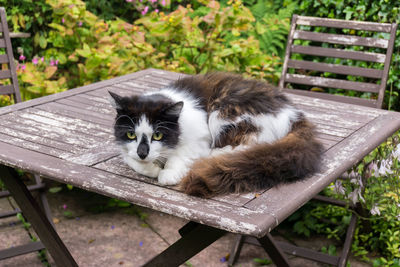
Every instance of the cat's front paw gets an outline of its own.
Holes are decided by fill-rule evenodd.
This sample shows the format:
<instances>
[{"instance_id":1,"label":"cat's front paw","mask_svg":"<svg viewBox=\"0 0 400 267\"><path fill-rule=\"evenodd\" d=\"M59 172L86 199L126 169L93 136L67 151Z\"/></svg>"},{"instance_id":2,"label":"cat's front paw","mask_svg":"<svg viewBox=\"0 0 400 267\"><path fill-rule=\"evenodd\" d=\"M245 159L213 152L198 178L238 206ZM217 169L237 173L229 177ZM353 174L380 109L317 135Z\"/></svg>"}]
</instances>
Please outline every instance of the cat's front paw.
<instances>
[{"instance_id":1,"label":"cat's front paw","mask_svg":"<svg viewBox=\"0 0 400 267\"><path fill-rule=\"evenodd\" d=\"M163 185L175 185L179 183L181 179L181 175L175 171L170 169L163 169L165 170L161 170L158 176L158 182Z\"/></svg>"}]
</instances>

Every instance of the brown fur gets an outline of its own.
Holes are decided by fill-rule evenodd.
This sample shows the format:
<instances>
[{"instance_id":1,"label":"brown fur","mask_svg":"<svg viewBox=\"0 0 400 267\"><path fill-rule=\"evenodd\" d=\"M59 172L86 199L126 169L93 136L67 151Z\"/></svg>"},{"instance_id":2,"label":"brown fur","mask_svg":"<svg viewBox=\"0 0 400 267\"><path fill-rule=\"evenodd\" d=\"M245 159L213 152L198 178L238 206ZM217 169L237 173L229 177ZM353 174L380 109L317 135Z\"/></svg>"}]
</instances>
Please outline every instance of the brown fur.
<instances>
[{"instance_id":1,"label":"brown fur","mask_svg":"<svg viewBox=\"0 0 400 267\"><path fill-rule=\"evenodd\" d=\"M322 153L322 147L320 143L316 141L314 137L313 126L304 119L295 123L291 132L285 137L272 144L259 144L252 146L249 150L235 152L197 161L193 166L191 172L181 181L181 187L187 194L204 197L210 197L221 194L247 192L270 188L278 184L296 181L304 178L309 174L317 171L321 153Z\"/></svg>"}]
</instances>

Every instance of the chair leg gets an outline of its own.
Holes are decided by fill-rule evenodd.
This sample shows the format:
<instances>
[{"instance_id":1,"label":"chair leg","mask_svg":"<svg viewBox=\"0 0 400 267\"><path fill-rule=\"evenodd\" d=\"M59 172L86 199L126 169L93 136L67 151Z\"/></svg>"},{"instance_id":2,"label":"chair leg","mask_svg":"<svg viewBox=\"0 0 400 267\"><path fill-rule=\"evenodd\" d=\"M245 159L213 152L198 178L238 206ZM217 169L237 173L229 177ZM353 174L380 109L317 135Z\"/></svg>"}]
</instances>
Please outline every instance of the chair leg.
<instances>
[{"instance_id":1,"label":"chair leg","mask_svg":"<svg viewBox=\"0 0 400 267\"><path fill-rule=\"evenodd\" d=\"M283 267L290 267L290 265L287 258L284 253L279 247L273 239L273 238L270 233L267 233L263 238L259 238L257 239L261 245L270 257L273 262L278 266Z\"/></svg>"},{"instance_id":2,"label":"chair leg","mask_svg":"<svg viewBox=\"0 0 400 267\"><path fill-rule=\"evenodd\" d=\"M351 244L353 239L357 223L357 216L356 214L352 214L352 215L349 226L348 225L345 241L343 247L342 253L341 253L338 265L340 267L345 267L347 262L349 253L351 248Z\"/></svg>"},{"instance_id":3,"label":"chair leg","mask_svg":"<svg viewBox=\"0 0 400 267\"><path fill-rule=\"evenodd\" d=\"M244 236L237 233L236 238L234 245L232 247L229 258L228 265L229 266L233 266L234 264L237 260L240 255L241 250L244 242Z\"/></svg>"},{"instance_id":4,"label":"chair leg","mask_svg":"<svg viewBox=\"0 0 400 267\"><path fill-rule=\"evenodd\" d=\"M77 264L60 238L45 214L34 199L23 182L21 180L16 171L12 168L0 164L0 175L5 185L11 193L23 213L32 225L34 229L58 266L78 266Z\"/></svg>"},{"instance_id":5,"label":"chair leg","mask_svg":"<svg viewBox=\"0 0 400 267\"><path fill-rule=\"evenodd\" d=\"M182 238L177 241L161 253L152 259L143 266L149 267L178 266L182 264L186 261L223 236L226 232L222 230L208 226L199 224L193 222L189 222L188 224L184 226L182 231L180 231Z\"/></svg>"}]
</instances>

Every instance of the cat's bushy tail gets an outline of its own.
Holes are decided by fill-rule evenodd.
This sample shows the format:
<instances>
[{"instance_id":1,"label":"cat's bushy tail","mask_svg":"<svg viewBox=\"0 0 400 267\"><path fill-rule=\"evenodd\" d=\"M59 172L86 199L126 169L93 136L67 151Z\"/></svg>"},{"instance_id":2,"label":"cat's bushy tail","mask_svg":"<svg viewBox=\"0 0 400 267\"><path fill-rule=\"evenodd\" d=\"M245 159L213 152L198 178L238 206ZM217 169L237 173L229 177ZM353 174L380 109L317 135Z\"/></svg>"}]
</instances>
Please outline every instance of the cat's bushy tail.
<instances>
[{"instance_id":1,"label":"cat's bushy tail","mask_svg":"<svg viewBox=\"0 0 400 267\"><path fill-rule=\"evenodd\" d=\"M196 162L189 173L181 182L181 187L186 194L204 197L210 197L221 194L237 192L252 192L262 189L267 189L279 184L297 181L305 178L318 170L320 164L323 148L321 144L315 139L314 126L306 120L303 119L294 123L291 131L288 135L272 144L264 143L251 146L245 150L234 151L230 153L226 153L213 157L201 159Z\"/></svg>"}]
</instances>

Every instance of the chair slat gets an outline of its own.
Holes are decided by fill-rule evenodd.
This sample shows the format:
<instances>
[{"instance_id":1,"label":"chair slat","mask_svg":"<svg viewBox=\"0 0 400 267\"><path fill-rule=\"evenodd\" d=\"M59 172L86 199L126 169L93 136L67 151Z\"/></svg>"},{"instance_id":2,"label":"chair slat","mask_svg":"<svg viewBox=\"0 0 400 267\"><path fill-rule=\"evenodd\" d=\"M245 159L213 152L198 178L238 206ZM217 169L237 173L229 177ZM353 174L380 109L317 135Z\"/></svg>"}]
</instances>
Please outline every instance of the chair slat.
<instances>
[{"instance_id":1,"label":"chair slat","mask_svg":"<svg viewBox=\"0 0 400 267\"><path fill-rule=\"evenodd\" d=\"M11 75L11 71L9 70L2 70L4 71L0 71L0 79L5 79L13 77Z\"/></svg>"},{"instance_id":2,"label":"chair slat","mask_svg":"<svg viewBox=\"0 0 400 267\"><path fill-rule=\"evenodd\" d=\"M3 26L1 22L0 25L0 32L3 32Z\"/></svg>"},{"instance_id":3,"label":"chair slat","mask_svg":"<svg viewBox=\"0 0 400 267\"><path fill-rule=\"evenodd\" d=\"M0 95L10 94L14 94L14 89L12 85L2 85L4 86L0 86Z\"/></svg>"},{"instance_id":4,"label":"chair slat","mask_svg":"<svg viewBox=\"0 0 400 267\"><path fill-rule=\"evenodd\" d=\"M5 40L2 38L0 40L0 48L5 48L6 46Z\"/></svg>"},{"instance_id":5,"label":"chair slat","mask_svg":"<svg viewBox=\"0 0 400 267\"><path fill-rule=\"evenodd\" d=\"M0 55L0 64L7 63L9 62L8 57L6 54L2 54L4 55Z\"/></svg>"},{"instance_id":6,"label":"chair slat","mask_svg":"<svg viewBox=\"0 0 400 267\"><path fill-rule=\"evenodd\" d=\"M291 52L296 53L319 56L339 58L349 59L380 63L385 63L386 55L384 54L374 53L368 52L350 51L341 49L327 48L313 46L309 46L291 45Z\"/></svg>"},{"instance_id":7,"label":"chair slat","mask_svg":"<svg viewBox=\"0 0 400 267\"><path fill-rule=\"evenodd\" d=\"M392 30L392 25L387 23L378 23L370 22L354 21L334 19L330 19L314 17L310 17L298 16L296 23L300 25L315 26L329 27L336 28L341 28L358 30L362 30L380 32L384 32L388 33Z\"/></svg>"},{"instance_id":8,"label":"chair slat","mask_svg":"<svg viewBox=\"0 0 400 267\"><path fill-rule=\"evenodd\" d=\"M319 77L302 75L298 74L286 74L285 82L323 87L337 88L342 89L376 93L379 91L379 85L370 83L358 82L349 81L336 79Z\"/></svg>"},{"instance_id":9,"label":"chair slat","mask_svg":"<svg viewBox=\"0 0 400 267\"><path fill-rule=\"evenodd\" d=\"M284 92L292 94L305 96L334 101L342 103L346 103L364 106L370 107L377 108L377 104L376 100L370 99L365 99L356 97L352 97L340 95L335 95L326 93L310 91L306 90L290 89L283 89L283 93Z\"/></svg>"},{"instance_id":10,"label":"chair slat","mask_svg":"<svg viewBox=\"0 0 400 267\"><path fill-rule=\"evenodd\" d=\"M384 39L371 38L365 37L361 37L350 35L346 35L332 34L316 32L311 32L299 30L294 31L294 39L308 40L313 41L329 43L336 44L350 45L359 46L364 46L382 48L388 48L388 40Z\"/></svg>"},{"instance_id":11,"label":"chair slat","mask_svg":"<svg viewBox=\"0 0 400 267\"><path fill-rule=\"evenodd\" d=\"M327 72L339 74L358 76L373 78L377 78L378 79L382 77L383 71L381 70L365 68L355 67L340 65L323 63L307 61L292 60L288 60L288 68L312 70L323 72Z\"/></svg>"}]
</instances>

